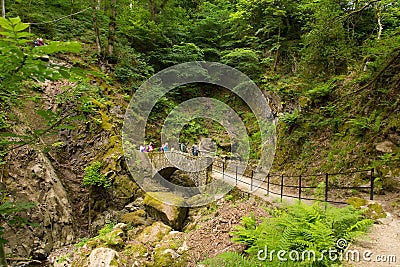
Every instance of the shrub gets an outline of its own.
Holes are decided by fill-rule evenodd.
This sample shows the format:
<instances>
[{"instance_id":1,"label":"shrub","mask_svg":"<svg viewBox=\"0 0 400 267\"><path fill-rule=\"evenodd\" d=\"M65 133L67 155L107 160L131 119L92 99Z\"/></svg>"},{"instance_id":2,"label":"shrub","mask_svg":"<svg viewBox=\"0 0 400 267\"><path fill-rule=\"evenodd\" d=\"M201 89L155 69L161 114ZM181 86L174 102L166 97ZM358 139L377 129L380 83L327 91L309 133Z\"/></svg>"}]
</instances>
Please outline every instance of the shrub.
<instances>
[{"instance_id":1,"label":"shrub","mask_svg":"<svg viewBox=\"0 0 400 267\"><path fill-rule=\"evenodd\" d=\"M299 116L299 112L296 108L292 113L284 113L280 118L281 121L285 123L286 128L289 128L293 126L298 122Z\"/></svg>"},{"instance_id":2,"label":"shrub","mask_svg":"<svg viewBox=\"0 0 400 267\"><path fill-rule=\"evenodd\" d=\"M106 177L100 173L101 163L97 161L95 161L90 165L85 168L85 175L83 179L83 185L86 186L95 186L100 187L107 188L111 186L111 180Z\"/></svg>"}]
</instances>

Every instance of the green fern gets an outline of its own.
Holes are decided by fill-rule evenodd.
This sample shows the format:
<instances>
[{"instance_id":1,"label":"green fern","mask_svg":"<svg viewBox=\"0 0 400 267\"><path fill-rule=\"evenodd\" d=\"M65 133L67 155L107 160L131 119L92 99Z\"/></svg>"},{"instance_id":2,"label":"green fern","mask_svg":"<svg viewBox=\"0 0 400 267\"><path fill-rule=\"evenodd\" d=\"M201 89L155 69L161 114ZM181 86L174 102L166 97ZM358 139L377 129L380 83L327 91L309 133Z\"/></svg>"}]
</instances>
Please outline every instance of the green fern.
<instances>
[{"instance_id":1,"label":"green fern","mask_svg":"<svg viewBox=\"0 0 400 267\"><path fill-rule=\"evenodd\" d=\"M372 223L372 220L363 219L361 213L350 206L343 208L337 208L330 206L323 206L318 203L311 206L300 203L286 207L277 212L276 210L269 210L274 217L270 218L263 218L262 222L255 226L257 220L252 216L242 218L242 226L237 227L232 233L234 236L233 241L247 245L246 252L253 261L257 259L258 264L253 266L331 266L340 264L339 260L333 261L330 260L328 254L322 251L336 250L336 243L338 239L345 239L348 243L354 240L354 238L364 233ZM271 259L269 258L265 261L258 260L257 256L261 250L265 251L266 247L270 251L284 250L288 253L292 251L302 252L311 250L315 252L315 257L303 259L301 258L297 261L280 261L275 254ZM223 266L237 266L235 265L220 265Z\"/></svg>"}]
</instances>

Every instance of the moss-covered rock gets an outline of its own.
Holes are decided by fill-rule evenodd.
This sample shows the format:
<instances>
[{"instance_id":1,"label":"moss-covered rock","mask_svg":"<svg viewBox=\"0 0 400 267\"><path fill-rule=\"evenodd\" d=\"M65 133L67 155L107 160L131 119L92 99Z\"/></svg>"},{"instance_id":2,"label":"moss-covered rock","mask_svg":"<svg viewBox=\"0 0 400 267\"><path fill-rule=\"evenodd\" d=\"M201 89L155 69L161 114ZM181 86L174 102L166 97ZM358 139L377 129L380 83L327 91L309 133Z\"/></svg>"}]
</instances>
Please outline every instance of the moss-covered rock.
<instances>
[{"instance_id":1,"label":"moss-covered rock","mask_svg":"<svg viewBox=\"0 0 400 267\"><path fill-rule=\"evenodd\" d=\"M166 225L161 222L155 222L150 226L146 227L139 235L136 239L143 244L154 245L158 242L162 240L164 236L168 234L171 231L171 227Z\"/></svg>"},{"instance_id":2,"label":"moss-covered rock","mask_svg":"<svg viewBox=\"0 0 400 267\"><path fill-rule=\"evenodd\" d=\"M128 199L132 198L135 194L136 192L139 188L135 182L130 179L127 175L117 175L115 178L113 185L114 189L115 198Z\"/></svg>"},{"instance_id":3,"label":"moss-covered rock","mask_svg":"<svg viewBox=\"0 0 400 267\"><path fill-rule=\"evenodd\" d=\"M183 266L183 262L180 258L182 257L177 252L173 250L168 248L166 249L163 247L156 247L154 250L153 254L153 258L154 262L153 266L161 267L176 266L176 267Z\"/></svg>"},{"instance_id":4,"label":"moss-covered rock","mask_svg":"<svg viewBox=\"0 0 400 267\"><path fill-rule=\"evenodd\" d=\"M186 250L182 244L182 240L176 237L175 232L171 232L163 238L155 247L153 251L153 266L184 266L185 259L186 255Z\"/></svg>"},{"instance_id":5,"label":"moss-covered rock","mask_svg":"<svg viewBox=\"0 0 400 267\"><path fill-rule=\"evenodd\" d=\"M104 245L105 246L113 248L120 248L124 246L125 236L123 230L117 228L108 233L103 236L99 236L99 238L98 238Z\"/></svg>"},{"instance_id":6,"label":"moss-covered rock","mask_svg":"<svg viewBox=\"0 0 400 267\"><path fill-rule=\"evenodd\" d=\"M386 213L383 208L382 205L377 202L372 202L367 205L367 210L366 208L365 215L369 218L374 219L374 220L382 218L386 218Z\"/></svg>"},{"instance_id":7,"label":"moss-covered rock","mask_svg":"<svg viewBox=\"0 0 400 267\"><path fill-rule=\"evenodd\" d=\"M144 225L147 223L146 218L146 212L143 210L137 210L137 211L126 213L123 216L122 214L121 221L124 223L126 223L131 225L135 227L140 225Z\"/></svg>"},{"instance_id":8,"label":"moss-covered rock","mask_svg":"<svg viewBox=\"0 0 400 267\"><path fill-rule=\"evenodd\" d=\"M360 198L356 197L352 197L347 200L348 205L349 204L357 209L359 209L363 210L363 214L368 218L375 220L382 218L384 218L387 216L385 211L384 211L383 207L380 203L372 201L370 201Z\"/></svg>"},{"instance_id":9,"label":"moss-covered rock","mask_svg":"<svg viewBox=\"0 0 400 267\"><path fill-rule=\"evenodd\" d=\"M367 200L357 197L350 197L349 199L348 197L347 203L357 209L359 209L363 206L365 206L368 202Z\"/></svg>"},{"instance_id":10,"label":"moss-covered rock","mask_svg":"<svg viewBox=\"0 0 400 267\"><path fill-rule=\"evenodd\" d=\"M186 217L188 209L186 207L182 207L184 203L184 199L183 198L172 193L166 192L149 192L145 194L144 202L146 209L151 216L164 222L165 223L178 230L182 229L183 223ZM160 200L167 199L171 205L165 203Z\"/></svg>"},{"instance_id":11,"label":"moss-covered rock","mask_svg":"<svg viewBox=\"0 0 400 267\"><path fill-rule=\"evenodd\" d=\"M122 264L120 264L118 252L109 248L95 248L91 253L89 257L88 267L97 267L101 266L106 267L115 267L122 266Z\"/></svg>"},{"instance_id":12,"label":"moss-covered rock","mask_svg":"<svg viewBox=\"0 0 400 267\"><path fill-rule=\"evenodd\" d=\"M140 243L136 243L134 244L130 244L125 247L123 252L124 252L125 255L131 258L133 258L137 259L142 258L146 259L146 258L148 254L148 250L146 246L144 244Z\"/></svg>"}]
</instances>

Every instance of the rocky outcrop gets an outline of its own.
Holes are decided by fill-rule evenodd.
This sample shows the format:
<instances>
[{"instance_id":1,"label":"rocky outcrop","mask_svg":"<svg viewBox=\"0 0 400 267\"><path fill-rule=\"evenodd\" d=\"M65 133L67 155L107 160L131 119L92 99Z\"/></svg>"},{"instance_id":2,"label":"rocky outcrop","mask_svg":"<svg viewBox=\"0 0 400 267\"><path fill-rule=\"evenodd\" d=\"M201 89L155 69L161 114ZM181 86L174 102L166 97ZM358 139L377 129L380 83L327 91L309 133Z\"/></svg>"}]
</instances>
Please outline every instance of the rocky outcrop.
<instances>
[{"instance_id":1,"label":"rocky outcrop","mask_svg":"<svg viewBox=\"0 0 400 267\"><path fill-rule=\"evenodd\" d=\"M141 266L184 266L186 254L188 247L183 237L181 232L172 231L171 227L166 225L161 222L155 222L151 225L146 227L141 226L133 228L127 224L119 223L105 233L104 227L101 234L88 241L82 246L59 258L66 259L72 259L67 262L65 267L80 267L87 266L91 267L106 266Z\"/></svg>"},{"instance_id":2,"label":"rocky outcrop","mask_svg":"<svg viewBox=\"0 0 400 267\"><path fill-rule=\"evenodd\" d=\"M52 164L43 152L34 149L29 147L25 147L16 151L13 156L13 160L9 160L8 170L3 181L7 192L14 201L33 202L38 205L28 213L28 217L39 226L35 227L31 227L17 228L6 225L4 238L9 240L5 247L6 253L27 257L32 256L39 259L44 259L49 254L51 250L66 245L71 244L75 239L76 228L74 228L73 211L70 204L68 195Z\"/></svg>"},{"instance_id":3,"label":"rocky outcrop","mask_svg":"<svg viewBox=\"0 0 400 267\"><path fill-rule=\"evenodd\" d=\"M119 262L118 261L119 257L118 253L114 250L109 248L105 248L101 247L102 248L97 248L92 251L89 257L89 260L88 267L104 267L121 266Z\"/></svg>"},{"instance_id":4,"label":"rocky outcrop","mask_svg":"<svg viewBox=\"0 0 400 267\"><path fill-rule=\"evenodd\" d=\"M177 230L181 230L183 226L183 223L187 215L188 209L187 207L183 207L184 199L181 197L172 193L166 192L149 192L145 194L144 203L147 211L149 215L158 220L162 221L173 228ZM161 201L166 198L171 205Z\"/></svg>"}]
</instances>

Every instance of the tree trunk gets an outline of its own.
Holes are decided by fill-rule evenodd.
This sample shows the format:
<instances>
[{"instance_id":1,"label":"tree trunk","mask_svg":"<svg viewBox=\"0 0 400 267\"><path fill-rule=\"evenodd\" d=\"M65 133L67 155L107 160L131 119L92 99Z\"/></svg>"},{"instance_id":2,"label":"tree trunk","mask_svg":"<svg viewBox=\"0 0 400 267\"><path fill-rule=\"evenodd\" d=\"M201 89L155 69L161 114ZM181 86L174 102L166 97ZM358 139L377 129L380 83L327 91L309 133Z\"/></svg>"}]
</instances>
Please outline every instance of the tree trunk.
<instances>
[{"instance_id":1,"label":"tree trunk","mask_svg":"<svg viewBox=\"0 0 400 267\"><path fill-rule=\"evenodd\" d=\"M93 0L92 3L92 18L94 31L96 42L97 52L99 56L101 53L101 44L100 40L98 24L97 25L96 5L95 0Z\"/></svg>"},{"instance_id":2,"label":"tree trunk","mask_svg":"<svg viewBox=\"0 0 400 267\"><path fill-rule=\"evenodd\" d=\"M2 12L2 17L5 18L5 0L1 0Z\"/></svg>"},{"instance_id":3,"label":"tree trunk","mask_svg":"<svg viewBox=\"0 0 400 267\"><path fill-rule=\"evenodd\" d=\"M383 30L383 26L381 20L381 16L382 15L378 14L377 23L378 21L378 26L379 26L377 39L379 40L381 37L382 32Z\"/></svg>"},{"instance_id":4,"label":"tree trunk","mask_svg":"<svg viewBox=\"0 0 400 267\"><path fill-rule=\"evenodd\" d=\"M4 244L2 243L0 243L0 267L6 267L8 266L6 261L6 257L4 249Z\"/></svg>"},{"instance_id":5,"label":"tree trunk","mask_svg":"<svg viewBox=\"0 0 400 267\"><path fill-rule=\"evenodd\" d=\"M108 38L108 56L113 56L114 46L115 39L116 21L116 10L117 0L111 0L110 15L109 29Z\"/></svg>"},{"instance_id":6,"label":"tree trunk","mask_svg":"<svg viewBox=\"0 0 400 267\"><path fill-rule=\"evenodd\" d=\"M150 18L151 21L155 21L155 18L157 11L156 3L152 0L149 0L149 4Z\"/></svg>"}]
</instances>

